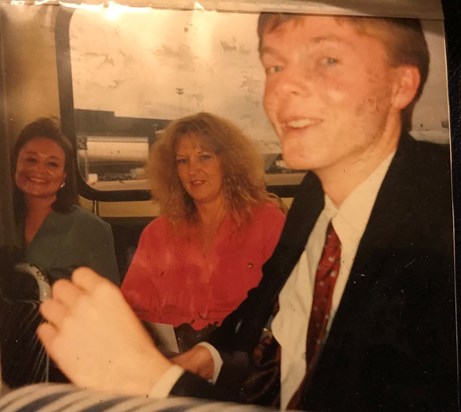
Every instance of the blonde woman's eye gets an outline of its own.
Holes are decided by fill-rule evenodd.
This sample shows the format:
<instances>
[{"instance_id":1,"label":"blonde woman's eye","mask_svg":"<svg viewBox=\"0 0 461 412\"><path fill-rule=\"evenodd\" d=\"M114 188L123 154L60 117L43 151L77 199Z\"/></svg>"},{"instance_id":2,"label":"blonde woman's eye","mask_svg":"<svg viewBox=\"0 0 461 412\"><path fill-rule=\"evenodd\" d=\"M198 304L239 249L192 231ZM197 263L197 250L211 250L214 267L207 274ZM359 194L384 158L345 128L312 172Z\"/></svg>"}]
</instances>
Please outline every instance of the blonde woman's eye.
<instances>
[{"instance_id":1,"label":"blonde woman's eye","mask_svg":"<svg viewBox=\"0 0 461 412\"><path fill-rule=\"evenodd\" d=\"M183 158L180 158L176 159L177 166L178 165L183 165L187 164L187 159Z\"/></svg>"},{"instance_id":2,"label":"blonde woman's eye","mask_svg":"<svg viewBox=\"0 0 461 412\"><path fill-rule=\"evenodd\" d=\"M323 63L328 66L335 65L338 63L338 59L331 57L326 57L323 59Z\"/></svg>"},{"instance_id":3,"label":"blonde woman's eye","mask_svg":"<svg viewBox=\"0 0 461 412\"><path fill-rule=\"evenodd\" d=\"M207 160L211 159L212 157L212 155L210 154L204 154L200 156L200 160L204 161Z\"/></svg>"}]
</instances>

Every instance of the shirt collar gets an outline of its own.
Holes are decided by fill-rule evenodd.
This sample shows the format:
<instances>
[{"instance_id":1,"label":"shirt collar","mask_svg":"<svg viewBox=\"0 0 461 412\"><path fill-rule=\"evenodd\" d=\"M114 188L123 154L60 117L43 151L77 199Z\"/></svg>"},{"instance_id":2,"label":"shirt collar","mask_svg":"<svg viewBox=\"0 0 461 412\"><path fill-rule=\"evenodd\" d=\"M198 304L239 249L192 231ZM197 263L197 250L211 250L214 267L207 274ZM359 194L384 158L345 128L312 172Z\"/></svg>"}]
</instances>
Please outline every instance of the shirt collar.
<instances>
[{"instance_id":1,"label":"shirt collar","mask_svg":"<svg viewBox=\"0 0 461 412\"><path fill-rule=\"evenodd\" d=\"M381 162L381 163L373 172L370 176L361 183L348 195L339 208L336 207L331 199L325 193L325 205L324 212L332 222L335 229L340 237L340 232L347 230L349 236L360 237L363 235L379 190L395 153L393 152Z\"/></svg>"}]
</instances>

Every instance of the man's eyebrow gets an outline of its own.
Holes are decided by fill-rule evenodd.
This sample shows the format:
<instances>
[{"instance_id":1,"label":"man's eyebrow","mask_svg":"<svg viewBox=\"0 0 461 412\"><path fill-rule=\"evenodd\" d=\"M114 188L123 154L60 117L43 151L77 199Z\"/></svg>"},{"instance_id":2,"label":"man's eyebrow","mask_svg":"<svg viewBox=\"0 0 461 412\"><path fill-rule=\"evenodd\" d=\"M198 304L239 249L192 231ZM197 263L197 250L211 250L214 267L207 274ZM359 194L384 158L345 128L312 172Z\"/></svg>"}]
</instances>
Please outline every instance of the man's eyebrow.
<instances>
[{"instance_id":1,"label":"man's eyebrow","mask_svg":"<svg viewBox=\"0 0 461 412\"><path fill-rule=\"evenodd\" d=\"M277 50L274 48L272 47L264 46L260 48L259 52L260 56L267 55L265 54L269 54L273 55L278 54Z\"/></svg>"},{"instance_id":2,"label":"man's eyebrow","mask_svg":"<svg viewBox=\"0 0 461 412\"><path fill-rule=\"evenodd\" d=\"M330 43L334 43L349 44L349 42L342 37L335 35L330 35L326 36L321 36L315 37L311 39L311 43L315 44Z\"/></svg>"},{"instance_id":3,"label":"man's eyebrow","mask_svg":"<svg viewBox=\"0 0 461 412\"><path fill-rule=\"evenodd\" d=\"M350 43L341 37L336 35L329 35L327 36L320 36L311 38L306 42L300 43L300 47L310 48L308 47L315 46L325 44L329 44L337 43L346 45L350 45ZM271 46L265 46L264 43L260 50L260 54L261 58L264 54L276 55L279 54L278 49Z\"/></svg>"}]
</instances>

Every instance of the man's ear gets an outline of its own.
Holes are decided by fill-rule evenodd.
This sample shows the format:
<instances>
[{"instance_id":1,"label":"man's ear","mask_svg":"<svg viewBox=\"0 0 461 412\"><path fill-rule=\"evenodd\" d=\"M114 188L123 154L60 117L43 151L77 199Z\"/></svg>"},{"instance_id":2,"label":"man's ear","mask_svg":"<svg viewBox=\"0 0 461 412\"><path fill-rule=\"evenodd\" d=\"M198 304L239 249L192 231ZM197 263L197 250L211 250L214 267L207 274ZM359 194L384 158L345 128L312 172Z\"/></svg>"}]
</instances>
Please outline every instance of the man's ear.
<instances>
[{"instance_id":1,"label":"man's ear","mask_svg":"<svg viewBox=\"0 0 461 412\"><path fill-rule=\"evenodd\" d=\"M396 68L395 80L393 94L393 99L392 101L395 108L402 110L413 101L417 93L420 82L420 73L417 67L413 65L403 65Z\"/></svg>"}]
</instances>

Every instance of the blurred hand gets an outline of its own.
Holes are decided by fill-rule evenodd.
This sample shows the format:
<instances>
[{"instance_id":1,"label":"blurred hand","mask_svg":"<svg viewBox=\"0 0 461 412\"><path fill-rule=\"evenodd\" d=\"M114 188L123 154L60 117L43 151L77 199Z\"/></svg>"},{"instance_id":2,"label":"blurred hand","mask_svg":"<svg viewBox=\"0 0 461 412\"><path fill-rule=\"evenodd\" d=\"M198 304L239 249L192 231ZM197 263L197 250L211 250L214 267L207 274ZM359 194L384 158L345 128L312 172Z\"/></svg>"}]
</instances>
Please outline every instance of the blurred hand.
<instances>
[{"instance_id":1,"label":"blurred hand","mask_svg":"<svg viewBox=\"0 0 461 412\"><path fill-rule=\"evenodd\" d=\"M36 332L49 354L72 382L81 387L103 390L109 390L132 395L146 395L171 364L155 347L151 339L117 287L88 268L79 268L73 272L72 281L58 280L52 287L53 298L43 302L40 311L48 323L43 323Z\"/></svg>"},{"instance_id":2,"label":"blurred hand","mask_svg":"<svg viewBox=\"0 0 461 412\"><path fill-rule=\"evenodd\" d=\"M180 366L184 369L189 371L201 377L206 380L210 380L213 376L214 368L214 362L212 357L209 351L206 347L198 345L183 353L171 359L174 363Z\"/></svg>"}]
</instances>

